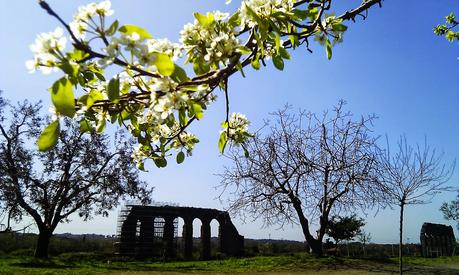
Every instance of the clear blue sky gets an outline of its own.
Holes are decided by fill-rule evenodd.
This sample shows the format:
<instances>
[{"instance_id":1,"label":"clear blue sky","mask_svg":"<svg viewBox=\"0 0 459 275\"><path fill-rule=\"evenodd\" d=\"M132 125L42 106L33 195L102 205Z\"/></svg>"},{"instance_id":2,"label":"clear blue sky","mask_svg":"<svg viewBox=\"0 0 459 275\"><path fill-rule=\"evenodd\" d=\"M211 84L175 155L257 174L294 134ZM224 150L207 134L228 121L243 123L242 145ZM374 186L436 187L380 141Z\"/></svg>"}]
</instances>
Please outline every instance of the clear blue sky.
<instances>
[{"instance_id":1,"label":"clear blue sky","mask_svg":"<svg viewBox=\"0 0 459 275\"><path fill-rule=\"evenodd\" d=\"M328 62L322 47L313 44L313 54L300 49L293 52L293 61L287 62L284 72L278 72L270 66L259 71L246 70L247 78L243 78L238 75L230 79L231 110L245 113L251 120L254 129L261 126L268 113L290 102L295 107L319 112L333 106L340 98L348 101L348 109L357 115L375 113L379 118L374 125L376 133L389 136L393 141L401 134L405 134L411 143L422 142L425 135L430 145L445 153L445 161L459 160L459 59L459 46L434 35L431 28L444 21L444 16L453 10L459 15L459 6L455 0L407 0L403 1L385 0L382 8L371 8L367 21L350 23L342 44L335 47L332 60ZM219 156L217 146L219 123L224 120L224 102L220 100L206 112L204 119L194 126L194 131L200 139L193 156L180 165L170 164L166 169L158 169L148 165L149 172L142 177L155 187L154 200L174 202L184 206L223 208L219 201L214 199L220 192L214 188L220 181L215 175L221 171L226 162L225 158ZM58 23L42 11L35 1L0 1L0 61L0 88L6 92L2 95L13 101L24 100L42 100L47 107L50 102L47 89L58 75L45 76L39 73L28 74L24 64L32 55L28 48L38 33L54 30ZM233 11L240 3L236 0L229 6L225 5L224 0L189 0L149 1L132 0L132 1L112 1L115 15L121 23L137 24L147 28L156 38L167 37L174 41L178 41L178 34L184 24L193 20L192 13L214 10ZM420 227L424 221L446 223L438 209L442 202L453 199L456 194L441 194L429 205L407 207L405 236L412 242L418 242ZM366 230L372 233L374 242L397 242L397 211L381 211L374 217L374 212L368 212ZM236 225L242 235L251 238L278 238L304 240L298 226L286 226L283 231L275 227L260 229L261 223L248 220L245 224L235 217ZM59 225L57 232L114 234L116 227L116 211L108 218L97 218L86 224L75 218L71 223ZM65 1L49 0L50 4L66 19L70 19L78 7L88 1ZM459 183L459 167L451 178L450 184L457 187ZM361 1L336 1L341 5L357 6Z\"/></svg>"}]
</instances>

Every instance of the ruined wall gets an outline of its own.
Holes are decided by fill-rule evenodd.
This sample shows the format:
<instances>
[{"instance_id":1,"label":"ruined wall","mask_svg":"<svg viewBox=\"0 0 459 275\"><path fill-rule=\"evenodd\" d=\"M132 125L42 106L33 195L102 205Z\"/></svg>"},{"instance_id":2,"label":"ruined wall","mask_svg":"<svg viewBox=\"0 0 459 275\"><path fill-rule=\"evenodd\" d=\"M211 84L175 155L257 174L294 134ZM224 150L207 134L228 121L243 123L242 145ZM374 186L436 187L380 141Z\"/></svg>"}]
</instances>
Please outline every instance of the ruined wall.
<instances>
[{"instance_id":1,"label":"ruined wall","mask_svg":"<svg viewBox=\"0 0 459 275\"><path fill-rule=\"evenodd\" d=\"M442 224L424 223L421 229L420 236L422 257L453 256L454 248L456 244L453 229L451 226L447 226Z\"/></svg>"},{"instance_id":2,"label":"ruined wall","mask_svg":"<svg viewBox=\"0 0 459 275\"><path fill-rule=\"evenodd\" d=\"M175 242L177 235L177 218L180 217L184 220L182 239L184 243L183 248L183 254L185 258L191 258L193 250L193 219L199 219L202 223L200 231L201 235L201 259L211 259L211 231L210 224L213 219L217 220L219 224L219 252L224 255L229 256L242 256L244 249L244 237L240 235L232 222L228 213L221 210L201 208L169 206L151 206L129 205L121 211L118 222L118 242L115 243L115 253L120 255L133 256L139 258L147 258L161 256L167 258L174 258L177 254L177 245Z\"/></svg>"}]
</instances>

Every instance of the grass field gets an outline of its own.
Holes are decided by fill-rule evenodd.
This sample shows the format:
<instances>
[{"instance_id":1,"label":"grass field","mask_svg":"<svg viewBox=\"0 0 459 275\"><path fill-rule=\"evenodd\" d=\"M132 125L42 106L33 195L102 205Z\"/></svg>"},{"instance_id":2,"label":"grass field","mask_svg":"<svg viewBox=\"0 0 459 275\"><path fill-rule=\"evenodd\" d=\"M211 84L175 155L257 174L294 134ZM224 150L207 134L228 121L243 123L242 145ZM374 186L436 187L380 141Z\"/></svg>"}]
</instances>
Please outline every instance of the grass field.
<instances>
[{"instance_id":1,"label":"grass field","mask_svg":"<svg viewBox=\"0 0 459 275\"><path fill-rule=\"evenodd\" d=\"M0 258L0 274L170 274L193 273L223 274L233 273L252 274L256 273L261 274L392 274L398 270L397 259L391 259L378 260L374 259L360 259L329 257L319 258L303 254L280 256L270 256L209 261L155 262L141 262L107 261L93 254L80 254L64 255L44 261L26 257L8 257L4 256ZM406 258L406 274L459 274L459 256L433 259L413 258Z\"/></svg>"}]
</instances>

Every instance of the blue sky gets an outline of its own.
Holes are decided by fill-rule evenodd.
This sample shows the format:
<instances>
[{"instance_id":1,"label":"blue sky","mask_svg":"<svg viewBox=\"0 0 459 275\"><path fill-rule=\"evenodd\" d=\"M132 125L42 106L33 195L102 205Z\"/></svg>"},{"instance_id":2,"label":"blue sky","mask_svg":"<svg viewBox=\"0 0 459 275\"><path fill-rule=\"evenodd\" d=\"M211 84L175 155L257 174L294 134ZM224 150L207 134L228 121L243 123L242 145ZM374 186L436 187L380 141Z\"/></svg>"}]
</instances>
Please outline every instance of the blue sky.
<instances>
[{"instance_id":1,"label":"blue sky","mask_svg":"<svg viewBox=\"0 0 459 275\"><path fill-rule=\"evenodd\" d=\"M283 72L276 71L271 65L259 71L246 70L247 78L236 75L230 79L231 111L243 112L251 119L253 129L260 127L269 113L289 103L298 108L318 112L331 107L341 99L348 101L347 108L357 116L374 113L380 118L375 123L375 132L383 136L387 134L394 141L402 134L406 135L410 143L423 142L425 136L430 145L445 153L445 161L450 162L459 157L459 81L457 77L459 70L459 46L434 35L432 30L435 25L444 21L444 16L453 11L459 14L458 2L451 0L407 0L403 1L385 0L382 8L375 7L370 10L367 20L349 24L343 43L334 48L332 61L327 61L324 49L316 44L312 45L313 55L302 48L292 52L293 59L287 63ZM197 146L192 157L187 159L184 164L178 165L171 163L166 169L159 169L147 164L148 172L141 176L155 188L153 200L172 202L185 206L224 208L217 199L219 178L215 176L227 162L224 157L219 156L217 146L219 124L225 117L223 100L218 100L205 114L205 118L192 127L201 141ZM0 89L4 90L3 96L13 101L30 100L42 100L47 107L50 102L47 90L58 75L45 76L39 73L29 74L23 63L32 56L28 48L38 33L54 30L58 23L39 8L36 1L0 1L0 61ZM233 11L240 3L235 0L228 7L223 0L185 0L151 1L131 1L112 1L115 17L123 24L137 24L148 29L153 36L159 38L166 37L174 41L178 41L178 34L184 24L193 20L193 11L204 12L214 10ZM453 199L456 193L440 194L429 205L409 206L406 212L405 235L412 242L418 242L420 227L424 221L446 223L438 209L442 202ZM397 211L385 210L376 214L369 210L365 230L371 233L375 242L397 242ZM304 240L299 226L287 226L282 230L277 227L261 228L261 222L248 220L245 224L236 217L234 221L241 234L251 238L278 238ZM116 227L116 211L108 218L97 218L86 224L75 218L71 223L59 225L57 232L114 234ZM85 1L50 1L51 6L69 21L79 5L89 3ZM359 5L359 1L340 1L338 10ZM448 183L457 187L459 183L459 167Z\"/></svg>"}]
</instances>

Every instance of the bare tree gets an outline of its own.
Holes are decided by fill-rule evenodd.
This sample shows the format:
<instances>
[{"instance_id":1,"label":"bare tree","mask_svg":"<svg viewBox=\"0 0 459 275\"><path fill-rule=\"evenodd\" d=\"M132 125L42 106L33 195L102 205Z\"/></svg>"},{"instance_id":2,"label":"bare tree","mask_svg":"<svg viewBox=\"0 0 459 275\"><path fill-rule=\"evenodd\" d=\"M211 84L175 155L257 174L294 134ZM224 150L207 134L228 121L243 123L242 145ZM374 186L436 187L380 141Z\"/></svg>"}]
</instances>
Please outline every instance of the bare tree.
<instances>
[{"instance_id":1,"label":"bare tree","mask_svg":"<svg viewBox=\"0 0 459 275\"><path fill-rule=\"evenodd\" d=\"M447 202L443 203L440 209L440 212L441 210L443 214L445 219L449 220L453 220L457 222L458 222L457 227L458 229L459 227L459 194L458 194L455 200L452 201L448 203Z\"/></svg>"},{"instance_id":2,"label":"bare tree","mask_svg":"<svg viewBox=\"0 0 459 275\"><path fill-rule=\"evenodd\" d=\"M118 205L119 201L125 196L134 196L145 202L149 200L151 189L147 187L146 183L139 180L137 170L130 157L130 142L120 136L112 145L107 136L94 134L84 134L71 123L65 123L67 127L61 131L59 138L60 142L53 150L45 152L38 152L28 140L35 141L43 124L43 118L39 116L40 105L25 102L14 106L3 104L0 113L0 194L4 206L17 206L16 210L21 210L14 215L19 219L22 213L32 217L39 231L39 235L35 252L35 257L47 257L49 240L59 223L69 221L70 214L77 213L86 220L97 214L108 215L107 211ZM8 106L12 113L7 117L4 113Z\"/></svg>"},{"instance_id":3,"label":"bare tree","mask_svg":"<svg viewBox=\"0 0 459 275\"><path fill-rule=\"evenodd\" d=\"M288 107L273 114L275 121L269 128L269 132L265 134L259 133L244 145L249 154L246 158L241 151L236 148L229 150L228 156L233 162L232 167L226 167L221 177L223 192L229 192L230 210L249 214L255 218L262 217L266 225L277 224L300 223L305 238L313 253L322 256L322 241L325 234L330 215L359 208L364 209L373 205L377 196L372 185L376 163L374 154L376 138L372 136L371 127L374 116L362 117L354 121L352 114L343 110L345 102L341 100L331 112L325 111L320 117L312 113L300 112L299 115L290 114ZM319 227L314 237L310 225L315 222Z\"/></svg>"},{"instance_id":4,"label":"bare tree","mask_svg":"<svg viewBox=\"0 0 459 275\"><path fill-rule=\"evenodd\" d=\"M405 206L413 204L424 204L430 202L433 197L440 192L445 191L451 188L445 185L450 178L454 169L455 161L448 167L443 161L443 154L437 154L436 150L427 145L426 140L423 146L416 145L414 148L408 144L405 136L401 136L397 144L397 151L393 154L387 144L387 149L381 151L379 155L380 174L378 187L386 194L386 202L390 205L398 206L400 210L399 223L399 273L403 274L403 223Z\"/></svg>"},{"instance_id":5,"label":"bare tree","mask_svg":"<svg viewBox=\"0 0 459 275\"><path fill-rule=\"evenodd\" d=\"M371 241L372 237L370 232L366 232L363 230L361 230L357 235L357 239L362 243L362 247L364 256L366 256L366 245Z\"/></svg>"}]
</instances>

